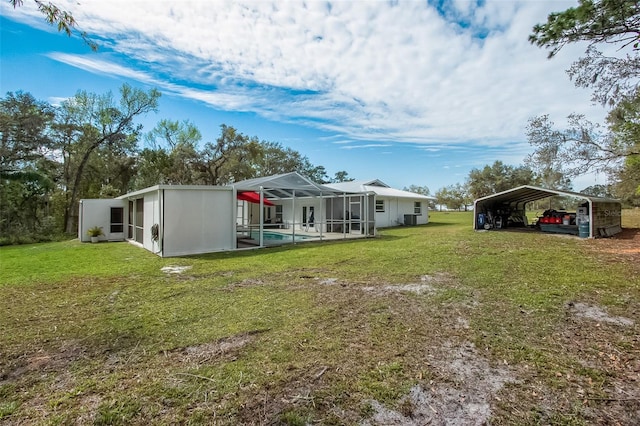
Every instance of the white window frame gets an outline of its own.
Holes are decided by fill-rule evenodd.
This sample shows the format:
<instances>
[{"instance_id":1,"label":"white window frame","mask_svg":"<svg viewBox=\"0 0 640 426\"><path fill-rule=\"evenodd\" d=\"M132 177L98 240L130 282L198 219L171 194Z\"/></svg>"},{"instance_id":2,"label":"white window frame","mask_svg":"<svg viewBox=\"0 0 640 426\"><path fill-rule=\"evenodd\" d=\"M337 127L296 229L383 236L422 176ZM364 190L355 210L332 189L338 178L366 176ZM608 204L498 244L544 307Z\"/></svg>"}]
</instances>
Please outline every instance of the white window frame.
<instances>
[{"instance_id":1,"label":"white window frame","mask_svg":"<svg viewBox=\"0 0 640 426\"><path fill-rule=\"evenodd\" d=\"M378 213L382 213L386 211L386 204L384 200L380 200L376 199L375 204L375 212Z\"/></svg>"},{"instance_id":2,"label":"white window frame","mask_svg":"<svg viewBox=\"0 0 640 426\"><path fill-rule=\"evenodd\" d=\"M418 201L414 202L414 214L419 215L423 214L422 213L422 203Z\"/></svg>"}]
</instances>

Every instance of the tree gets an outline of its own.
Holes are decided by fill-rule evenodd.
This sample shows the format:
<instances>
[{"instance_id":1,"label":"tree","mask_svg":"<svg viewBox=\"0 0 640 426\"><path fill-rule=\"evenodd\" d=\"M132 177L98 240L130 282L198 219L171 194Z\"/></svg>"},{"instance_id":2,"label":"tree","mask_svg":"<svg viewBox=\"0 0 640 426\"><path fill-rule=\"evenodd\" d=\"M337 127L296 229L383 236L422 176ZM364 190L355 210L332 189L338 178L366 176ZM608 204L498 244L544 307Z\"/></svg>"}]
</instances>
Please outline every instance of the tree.
<instances>
[{"instance_id":1,"label":"tree","mask_svg":"<svg viewBox=\"0 0 640 426\"><path fill-rule=\"evenodd\" d=\"M587 171L606 172L610 178L617 179L616 191L620 197L632 200L640 189L640 182L636 171L640 149L640 129L638 118L640 66L640 3L636 0L579 0L579 6L562 12L549 15L546 23L535 26L529 40L536 45L550 49L550 57L556 54L564 45L581 41L588 42L586 56L575 62L567 72L577 86L593 89L593 100L612 108L607 119L608 129L589 122L580 115L571 115L566 130L552 130L553 125L546 116L534 118L530 123L532 130L529 140L536 148L534 155L542 155L550 149L557 149L559 160L566 163L567 175L575 176ZM606 56L597 50L597 45L612 44L618 46L617 52L626 52L620 57ZM540 137L546 133L550 134L548 138Z\"/></svg>"},{"instance_id":2,"label":"tree","mask_svg":"<svg viewBox=\"0 0 640 426\"><path fill-rule=\"evenodd\" d=\"M163 119L145 136L145 140L149 147L144 149L138 156L138 168L135 185L137 189L159 184L193 184L198 183L199 177L197 170L201 156L197 153L198 145L202 138L199 129L187 120L182 122Z\"/></svg>"},{"instance_id":3,"label":"tree","mask_svg":"<svg viewBox=\"0 0 640 426\"><path fill-rule=\"evenodd\" d=\"M536 150L526 158L525 165L535 172L538 184L545 188L570 190L572 187L570 178L566 174L564 170L566 159L561 156L564 140L564 138L556 131L544 124L550 122L547 115L533 119L531 119L527 128L527 134L530 144L537 146Z\"/></svg>"},{"instance_id":4,"label":"tree","mask_svg":"<svg viewBox=\"0 0 640 426\"><path fill-rule=\"evenodd\" d=\"M607 198L613 198L614 196L609 185L605 185L597 184L598 185L593 185L585 188L580 191L580 193L596 197Z\"/></svg>"},{"instance_id":5,"label":"tree","mask_svg":"<svg viewBox=\"0 0 640 426\"><path fill-rule=\"evenodd\" d=\"M528 37L531 43L550 49L549 56L553 56L567 44L582 41L593 43L622 43L622 49L631 45L637 50L640 37L640 6L637 0L579 0L579 7L570 8L563 12L549 14L546 24L538 24L534 26L533 33Z\"/></svg>"},{"instance_id":6,"label":"tree","mask_svg":"<svg viewBox=\"0 0 640 426\"><path fill-rule=\"evenodd\" d=\"M348 177L348 172L344 171L339 171L334 174L334 176L332 180L331 178L331 183L335 183L348 182L352 181L355 179Z\"/></svg>"},{"instance_id":7,"label":"tree","mask_svg":"<svg viewBox=\"0 0 640 426\"><path fill-rule=\"evenodd\" d=\"M292 149L287 147L283 147L280 143L274 142L266 142L262 141L260 145L261 152L255 160L256 164L255 169L256 173L256 177L287 173L296 171L312 180L319 179L318 183L326 180L326 170L322 169L315 169L315 166L311 163L307 157Z\"/></svg>"},{"instance_id":8,"label":"tree","mask_svg":"<svg viewBox=\"0 0 640 426\"><path fill-rule=\"evenodd\" d=\"M549 14L546 24L539 24L534 27L529 39L533 44L550 49L549 57L553 57L566 44L584 41L589 43L585 56L574 63L568 71L569 75L578 87L593 88L593 101L606 105L613 106L622 99L635 96L640 75L640 45L640 3L636 0L579 0L579 6L562 12ZM632 45L632 49L620 57L604 56L597 48L598 44L616 44L619 52Z\"/></svg>"},{"instance_id":9,"label":"tree","mask_svg":"<svg viewBox=\"0 0 640 426\"><path fill-rule=\"evenodd\" d=\"M627 203L631 205L640 205L640 91L635 98L622 101L609 114L607 118L609 128L612 134L611 139L610 149L620 155L622 165L612 173L616 182L615 189L616 194Z\"/></svg>"},{"instance_id":10,"label":"tree","mask_svg":"<svg viewBox=\"0 0 640 426\"><path fill-rule=\"evenodd\" d=\"M61 9L53 3L39 0L33 0L41 13L45 16L45 20L50 24L56 26L59 32L64 32L70 37L75 33L79 35L88 46L94 51L98 51L98 45L88 37L86 32L80 30L75 19L71 13ZM14 9L23 6L23 0L8 0L13 5Z\"/></svg>"},{"instance_id":11,"label":"tree","mask_svg":"<svg viewBox=\"0 0 640 426\"><path fill-rule=\"evenodd\" d=\"M8 92L6 98L0 100L0 176L8 180L18 176L27 168L45 156L52 151L52 142L48 133L49 126L55 116L53 108L47 103L36 101L31 94L20 92L16 93Z\"/></svg>"},{"instance_id":12,"label":"tree","mask_svg":"<svg viewBox=\"0 0 640 426\"><path fill-rule=\"evenodd\" d=\"M543 156L552 151L568 176L578 176L588 171L611 173L619 168L620 164L628 157L634 157L640 155L640 146L630 134L625 136L624 132L620 131L619 135L609 132L600 125L591 123L583 115L569 115L567 128L563 130L554 129L554 123L549 120L548 116L541 116L530 120L528 128L529 143L535 147L534 156ZM629 130L633 128L632 124L623 125L619 128ZM622 114L621 110L615 109L612 114Z\"/></svg>"},{"instance_id":13,"label":"tree","mask_svg":"<svg viewBox=\"0 0 640 426\"><path fill-rule=\"evenodd\" d=\"M257 152L256 150L257 140L253 140L239 132L233 127L221 124L221 134L215 143L206 143L203 150L199 153L200 157L199 169L201 174L201 179L202 183L212 185L220 185L227 184L250 177L253 173L252 160L255 159Z\"/></svg>"},{"instance_id":14,"label":"tree","mask_svg":"<svg viewBox=\"0 0 640 426\"><path fill-rule=\"evenodd\" d=\"M324 166L313 166L308 159L304 156L304 165L299 171L303 175L307 177L314 182L322 184L330 183Z\"/></svg>"},{"instance_id":15,"label":"tree","mask_svg":"<svg viewBox=\"0 0 640 426\"><path fill-rule=\"evenodd\" d=\"M55 164L52 160L53 152L53 142L50 137L50 126L55 116L53 108L49 104L35 100L31 94L19 92L14 94L10 92L0 102L0 235L6 238L26 238L30 235L37 234L50 224L49 215L49 197L54 187Z\"/></svg>"},{"instance_id":16,"label":"tree","mask_svg":"<svg viewBox=\"0 0 640 426\"><path fill-rule=\"evenodd\" d=\"M427 186L423 186L413 185L413 184L408 187L403 188L403 190L411 192L418 194L429 196L430 195L430 191L428 187Z\"/></svg>"},{"instance_id":17,"label":"tree","mask_svg":"<svg viewBox=\"0 0 640 426\"><path fill-rule=\"evenodd\" d=\"M64 162L64 181L66 200L64 210L64 220L65 232L73 233L75 229L75 221L79 196L82 192L85 169L95 152L101 147L127 149L136 145L142 126L134 123L135 118L151 111L156 111L160 92L154 89L147 92L137 89L125 84L120 88L120 100L116 104L111 93L100 95L80 91L72 98L63 102L56 128Z\"/></svg>"},{"instance_id":18,"label":"tree","mask_svg":"<svg viewBox=\"0 0 640 426\"><path fill-rule=\"evenodd\" d=\"M435 195L437 204L441 206L445 205L448 209L459 210L466 210L468 205L472 203L467 187L459 183L447 186L438 190Z\"/></svg>"},{"instance_id":19,"label":"tree","mask_svg":"<svg viewBox=\"0 0 640 426\"><path fill-rule=\"evenodd\" d=\"M501 161L497 161L491 166L485 166L482 170L476 169L472 169L469 174L468 183L469 193L472 199L476 199L496 193L504 191L523 185L535 184L535 177L533 172L530 168L523 166L514 167L503 164Z\"/></svg>"}]
</instances>

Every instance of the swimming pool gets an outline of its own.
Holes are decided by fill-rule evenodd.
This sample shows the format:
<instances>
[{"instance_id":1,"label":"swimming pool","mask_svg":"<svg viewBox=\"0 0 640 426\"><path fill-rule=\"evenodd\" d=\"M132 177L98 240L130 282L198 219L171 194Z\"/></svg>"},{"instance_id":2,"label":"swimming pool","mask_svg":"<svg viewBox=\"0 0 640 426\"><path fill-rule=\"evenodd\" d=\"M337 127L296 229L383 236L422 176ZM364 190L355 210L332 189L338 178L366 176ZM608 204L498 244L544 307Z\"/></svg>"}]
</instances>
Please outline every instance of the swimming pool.
<instances>
[{"instance_id":1,"label":"swimming pool","mask_svg":"<svg viewBox=\"0 0 640 426\"><path fill-rule=\"evenodd\" d=\"M268 231L263 231L263 239L266 241L280 241L287 242L285 241L293 242L293 235L276 232ZM250 234L250 238L255 240L259 240L260 235L258 230L252 230ZM295 241L312 239L315 237L311 237L302 235L295 235Z\"/></svg>"}]
</instances>

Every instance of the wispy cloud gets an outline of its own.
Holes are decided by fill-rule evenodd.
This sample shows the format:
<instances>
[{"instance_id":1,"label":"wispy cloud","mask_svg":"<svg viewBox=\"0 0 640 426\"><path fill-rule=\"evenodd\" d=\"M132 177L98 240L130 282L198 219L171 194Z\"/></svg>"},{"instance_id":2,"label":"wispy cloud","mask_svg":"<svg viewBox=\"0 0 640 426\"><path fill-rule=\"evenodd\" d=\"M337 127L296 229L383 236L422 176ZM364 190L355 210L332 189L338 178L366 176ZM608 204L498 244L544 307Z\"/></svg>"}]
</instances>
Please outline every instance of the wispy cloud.
<instances>
[{"instance_id":1,"label":"wispy cloud","mask_svg":"<svg viewBox=\"0 0 640 426\"><path fill-rule=\"evenodd\" d=\"M575 89L563 71L581 54L581 46L567 48L551 61L546 59L546 52L528 44L527 37L535 23L544 21L548 13L571 6L576 2L486 1L457 0L420 2L416 1L298 2L241 1L207 2L133 1L81 2L60 0L59 6L71 10L84 30L105 40L108 52L83 56L53 53L51 58L88 71L133 79L172 93L230 111L251 111L273 120L296 123L334 132L346 140L410 143L432 145L431 151L469 140L486 147L512 145L522 147L525 124L530 117L549 112L558 122L573 111L593 116L603 112L590 104L588 92ZM385 144L344 145L344 149L390 146Z\"/></svg>"},{"instance_id":2,"label":"wispy cloud","mask_svg":"<svg viewBox=\"0 0 640 426\"><path fill-rule=\"evenodd\" d=\"M357 149L374 148L389 147L393 145L389 144L364 144L362 145L346 145L339 148L342 149L347 149L345 150Z\"/></svg>"}]
</instances>

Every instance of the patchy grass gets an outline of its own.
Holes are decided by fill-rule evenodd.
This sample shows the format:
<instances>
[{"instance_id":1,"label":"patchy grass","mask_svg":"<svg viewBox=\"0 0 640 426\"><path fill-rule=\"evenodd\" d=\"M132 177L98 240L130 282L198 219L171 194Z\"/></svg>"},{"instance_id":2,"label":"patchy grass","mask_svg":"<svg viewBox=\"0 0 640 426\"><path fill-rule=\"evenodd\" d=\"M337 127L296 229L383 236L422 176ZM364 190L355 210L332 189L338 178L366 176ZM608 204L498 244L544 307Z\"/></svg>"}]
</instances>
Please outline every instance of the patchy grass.
<instances>
[{"instance_id":1,"label":"patchy grass","mask_svg":"<svg viewBox=\"0 0 640 426\"><path fill-rule=\"evenodd\" d=\"M621 220L623 228L640 228L640 208L635 208L633 209L622 209L622 215Z\"/></svg>"},{"instance_id":2,"label":"patchy grass","mask_svg":"<svg viewBox=\"0 0 640 426\"><path fill-rule=\"evenodd\" d=\"M73 241L1 248L0 319L0 420L9 424L147 424L151 421L166 424L379 424L408 421L436 424L470 421L469 407L476 407L475 416L493 424L549 424L634 423L640 414L640 358L639 325L640 275L631 258L602 255L602 242L544 234L471 230L471 213L435 213L429 225L382 230L378 239L304 244L263 250L163 259L126 243L83 244ZM189 266L180 273L165 273L160 269L170 266Z\"/></svg>"}]
</instances>

